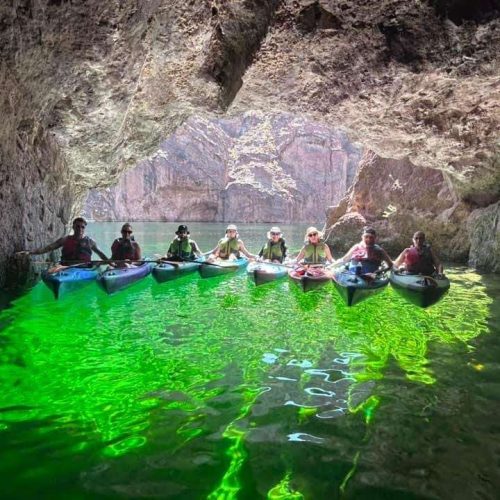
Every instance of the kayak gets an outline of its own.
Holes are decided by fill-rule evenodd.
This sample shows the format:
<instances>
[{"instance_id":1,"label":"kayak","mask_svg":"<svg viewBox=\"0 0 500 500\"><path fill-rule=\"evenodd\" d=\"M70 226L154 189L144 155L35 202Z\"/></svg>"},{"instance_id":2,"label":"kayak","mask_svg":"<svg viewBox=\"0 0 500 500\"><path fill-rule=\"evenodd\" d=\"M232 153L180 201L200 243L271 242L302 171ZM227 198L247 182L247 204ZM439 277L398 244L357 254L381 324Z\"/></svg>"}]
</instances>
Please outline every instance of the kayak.
<instances>
[{"instance_id":1,"label":"kayak","mask_svg":"<svg viewBox=\"0 0 500 500\"><path fill-rule=\"evenodd\" d=\"M352 306L382 291L388 284L389 280L385 274L379 275L373 280L369 281L351 272L341 269L343 270L336 270L333 274L333 284L345 302L347 306Z\"/></svg>"},{"instance_id":2,"label":"kayak","mask_svg":"<svg viewBox=\"0 0 500 500\"><path fill-rule=\"evenodd\" d=\"M153 268L152 273L155 280L159 283L163 283L163 282L176 279L180 277L197 271L200 265L200 262L169 262L162 262L158 264Z\"/></svg>"},{"instance_id":3,"label":"kayak","mask_svg":"<svg viewBox=\"0 0 500 500\"><path fill-rule=\"evenodd\" d=\"M150 274L154 264L152 263L146 262L136 266L121 268L109 268L98 276L97 281L98 285L109 294L111 294L127 287L141 280Z\"/></svg>"},{"instance_id":4,"label":"kayak","mask_svg":"<svg viewBox=\"0 0 500 500\"><path fill-rule=\"evenodd\" d=\"M233 260L227 260L217 259L213 262L204 262L199 266L198 270L202 278L212 277L235 272L246 267L248 264L248 259L244 258L241 258Z\"/></svg>"},{"instance_id":5,"label":"kayak","mask_svg":"<svg viewBox=\"0 0 500 500\"><path fill-rule=\"evenodd\" d=\"M254 281L257 286L267 283L286 276L287 274L287 269L284 265L276 264L269 262L253 262L248 265L247 272L248 277Z\"/></svg>"},{"instance_id":6,"label":"kayak","mask_svg":"<svg viewBox=\"0 0 500 500\"><path fill-rule=\"evenodd\" d=\"M68 267L52 273L46 270L42 272L42 279L46 286L53 292L55 299L57 299L62 295L74 290L76 290L95 281L99 273L100 266L94 266L90 267Z\"/></svg>"},{"instance_id":7,"label":"kayak","mask_svg":"<svg viewBox=\"0 0 500 500\"><path fill-rule=\"evenodd\" d=\"M448 278L444 276L443 277L414 275L404 273L392 272L390 276L390 283L395 291L404 298L413 304L423 308L428 307L438 302L448 291L450 287L450 282Z\"/></svg>"},{"instance_id":8,"label":"kayak","mask_svg":"<svg viewBox=\"0 0 500 500\"><path fill-rule=\"evenodd\" d=\"M331 281L332 277L330 272L321 267L311 267L307 269L300 267L299 268L290 270L288 273L290 279L302 288L304 292L316 289L322 287Z\"/></svg>"}]
</instances>

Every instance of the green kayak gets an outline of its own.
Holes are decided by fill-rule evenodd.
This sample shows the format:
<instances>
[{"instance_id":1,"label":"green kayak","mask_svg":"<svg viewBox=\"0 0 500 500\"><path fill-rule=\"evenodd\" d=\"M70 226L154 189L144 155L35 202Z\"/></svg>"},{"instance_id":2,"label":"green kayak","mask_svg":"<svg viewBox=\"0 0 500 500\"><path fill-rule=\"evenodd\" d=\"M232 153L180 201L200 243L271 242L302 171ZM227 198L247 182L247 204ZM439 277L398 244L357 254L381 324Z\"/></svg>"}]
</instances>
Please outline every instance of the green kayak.
<instances>
[{"instance_id":1,"label":"green kayak","mask_svg":"<svg viewBox=\"0 0 500 500\"><path fill-rule=\"evenodd\" d=\"M429 276L417 275L395 272L391 272L390 278L390 283L395 291L404 298L413 304L423 308L428 307L438 302L448 291L450 287L450 282L448 278L444 276Z\"/></svg>"}]
</instances>

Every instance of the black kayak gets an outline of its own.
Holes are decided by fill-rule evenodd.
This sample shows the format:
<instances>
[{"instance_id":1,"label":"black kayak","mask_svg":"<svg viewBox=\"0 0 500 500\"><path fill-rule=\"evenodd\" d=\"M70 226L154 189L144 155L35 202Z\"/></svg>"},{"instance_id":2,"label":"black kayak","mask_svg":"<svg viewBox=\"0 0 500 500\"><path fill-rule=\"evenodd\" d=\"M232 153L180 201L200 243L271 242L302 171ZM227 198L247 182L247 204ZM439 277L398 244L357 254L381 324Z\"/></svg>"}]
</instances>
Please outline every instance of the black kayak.
<instances>
[{"instance_id":1,"label":"black kayak","mask_svg":"<svg viewBox=\"0 0 500 500\"><path fill-rule=\"evenodd\" d=\"M448 278L444 276L439 277L435 276L428 276L407 274L392 271L390 277L390 283L395 291L404 298L413 304L423 308L428 307L438 302L448 291L450 287L450 282Z\"/></svg>"},{"instance_id":2,"label":"black kayak","mask_svg":"<svg viewBox=\"0 0 500 500\"><path fill-rule=\"evenodd\" d=\"M201 262L180 262L166 261L158 263L153 269L152 274L154 278L158 283L162 283L166 281L173 280L185 275L193 273L197 271Z\"/></svg>"},{"instance_id":3,"label":"black kayak","mask_svg":"<svg viewBox=\"0 0 500 500\"><path fill-rule=\"evenodd\" d=\"M336 289L344 300L347 306L352 306L382 291L388 285L389 280L385 274L378 275L374 280L368 280L351 272L341 269L343 270L336 270L333 274L333 283Z\"/></svg>"}]
</instances>

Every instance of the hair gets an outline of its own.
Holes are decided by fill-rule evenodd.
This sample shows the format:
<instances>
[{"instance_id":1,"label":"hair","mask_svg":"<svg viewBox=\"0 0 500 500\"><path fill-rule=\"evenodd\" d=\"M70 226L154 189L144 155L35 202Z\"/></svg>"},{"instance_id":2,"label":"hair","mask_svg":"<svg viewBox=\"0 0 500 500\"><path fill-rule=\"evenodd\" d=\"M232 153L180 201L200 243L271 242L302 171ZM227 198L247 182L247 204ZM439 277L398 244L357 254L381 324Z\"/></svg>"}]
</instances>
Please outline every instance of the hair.
<instances>
[{"instance_id":1,"label":"hair","mask_svg":"<svg viewBox=\"0 0 500 500\"><path fill-rule=\"evenodd\" d=\"M123 231L124 229L128 229L132 230L132 227L130 223L126 223L122 225L121 231Z\"/></svg>"},{"instance_id":2,"label":"hair","mask_svg":"<svg viewBox=\"0 0 500 500\"><path fill-rule=\"evenodd\" d=\"M87 225L87 221L82 217L78 217L73 220L72 225L75 225L77 223L81 223L85 224L85 226Z\"/></svg>"},{"instance_id":3,"label":"hair","mask_svg":"<svg viewBox=\"0 0 500 500\"><path fill-rule=\"evenodd\" d=\"M421 236L425 238L425 233L422 231L416 231L413 236L413 240L414 239L418 236Z\"/></svg>"},{"instance_id":4,"label":"hair","mask_svg":"<svg viewBox=\"0 0 500 500\"><path fill-rule=\"evenodd\" d=\"M362 235L366 234L370 234L371 235L376 236L376 232L374 228L370 227L364 227L363 230Z\"/></svg>"}]
</instances>

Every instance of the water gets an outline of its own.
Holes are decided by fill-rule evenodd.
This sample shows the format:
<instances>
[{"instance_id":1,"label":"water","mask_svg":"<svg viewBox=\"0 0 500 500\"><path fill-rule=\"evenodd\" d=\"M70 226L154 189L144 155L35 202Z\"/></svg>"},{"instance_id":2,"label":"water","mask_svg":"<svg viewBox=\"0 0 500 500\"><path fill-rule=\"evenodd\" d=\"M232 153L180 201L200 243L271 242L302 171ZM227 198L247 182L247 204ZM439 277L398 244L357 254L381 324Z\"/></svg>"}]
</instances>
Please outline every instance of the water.
<instances>
[{"instance_id":1,"label":"water","mask_svg":"<svg viewBox=\"0 0 500 500\"><path fill-rule=\"evenodd\" d=\"M305 294L286 279L257 288L242 274L202 280L193 275L159 285L149 278L124 292L108 297L93 284L56 302L41 283L0 314L0 497L5 498L128 498L417 499L494 499L500 489L500 446L497 414L500 395L500 278L480 275L460 266L447 270L453 284L446 299L427 310L414 308L389 289L349 310L331 286ZM164 253L176 224L133 224L145 254ZM204 251L212 248L223 230L223 225L190 224L190 231ZM106 252L121 224L94 224L88 229ZM242 226L239 233L250 250L256 253L268 226ZM284 227L291 247L297 251L306 227Z\"/></svg>"}]
</instances>

